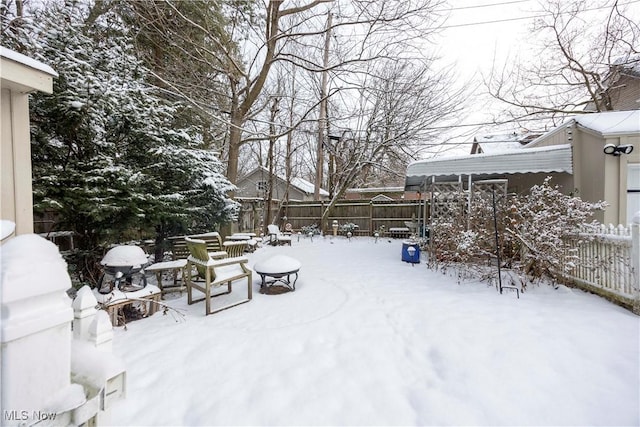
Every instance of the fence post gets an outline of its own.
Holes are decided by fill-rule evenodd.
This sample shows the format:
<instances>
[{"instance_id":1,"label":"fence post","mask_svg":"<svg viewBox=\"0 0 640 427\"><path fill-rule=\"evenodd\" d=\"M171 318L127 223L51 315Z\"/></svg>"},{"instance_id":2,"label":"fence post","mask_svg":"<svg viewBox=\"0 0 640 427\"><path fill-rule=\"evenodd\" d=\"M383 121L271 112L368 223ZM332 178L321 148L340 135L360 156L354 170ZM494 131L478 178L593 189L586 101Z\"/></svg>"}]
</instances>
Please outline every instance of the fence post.
<instances>
[{"instance_id":1,"label":"fence post","mask_svg":"<svg viewBox=\"0 0 640 427\"><path fill-rule=\"evenodd\" d=\"M97 300L88 285L84 285L77 293L72 305L74 313L73 326L73 334L74 338L78 339L89 340L89 327L96 313Z\"/></svg>"},{"instance_id":2,"label":"fence post","mask_svg":"<svg viewBox=\"0 0 640 427\"><path fill-rule=\"evenodd\" d=\"M99 310L94 317L89 329L90 340L95 346L99 350L107 352L111 352L112 348L113 332L113 327L108 313L104 310Z\"/></svg>"},{"instance_id":3,"label":"fence post","mask_svg":"<svg viewBox=\"0 0 640 427\"><path fill-rule=\"evenodd\" d=\"M634 314L640 315L640 210L634 216L631 223L632 247L631 251L632 267L632 287L635 293L635 297L633 309Z\"/></svg>"}]
</instances>

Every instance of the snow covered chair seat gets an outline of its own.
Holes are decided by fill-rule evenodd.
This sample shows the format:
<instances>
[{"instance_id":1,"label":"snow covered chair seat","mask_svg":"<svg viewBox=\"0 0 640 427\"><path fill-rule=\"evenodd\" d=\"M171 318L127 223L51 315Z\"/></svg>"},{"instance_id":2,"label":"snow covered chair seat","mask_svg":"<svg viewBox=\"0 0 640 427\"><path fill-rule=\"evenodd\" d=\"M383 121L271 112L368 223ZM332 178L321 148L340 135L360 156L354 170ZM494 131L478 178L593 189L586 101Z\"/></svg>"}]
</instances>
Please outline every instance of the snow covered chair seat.
<instances>
[{"instance_id":1,"label":"snow covered chair seat","mask_svg":"<svg viewBox=\"0 0 640 427\"><path fill-rule=\"evenodd\" d=\"M271 223L268 227L268 233L269 241L271 245L281 245L286 244L290 246L292 239L290 234L288 235L281 233L277 225Z\"/></svg>"},{"instance_id":2,"label":"snow covered chair seat","mask_svg":"<svg viewBox=\"0 0 640 427\"><path fill-rule=\"evenodd\" d=\"M208 315L248 302L252 299L252 271L247 266L248 259L244 257L232 257L216 260L209 255L205 241L186 237L185 240L190 251L190 255L187 259L187 271L190 273L186 274L188 305L205 300L205 314ZM230 303L214 310L211 309L211 302L212 298L232 293L232 282L247 278L247 298ZM212 288L216 288L224 284L227 284L227 292L212 294ZM193 294L194 289L205 294L202 298L194 299ZM190 274L195 269L197 275Z\"/></svg>"}]
</instances>

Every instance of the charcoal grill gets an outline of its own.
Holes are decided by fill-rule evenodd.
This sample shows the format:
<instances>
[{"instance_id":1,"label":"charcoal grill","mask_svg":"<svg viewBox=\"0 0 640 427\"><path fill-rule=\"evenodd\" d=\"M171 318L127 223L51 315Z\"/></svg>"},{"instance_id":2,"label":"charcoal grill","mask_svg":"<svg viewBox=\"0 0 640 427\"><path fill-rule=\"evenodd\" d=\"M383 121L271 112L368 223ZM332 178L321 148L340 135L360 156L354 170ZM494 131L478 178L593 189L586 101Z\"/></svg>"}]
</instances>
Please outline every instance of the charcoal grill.
<instances>
[{"instance_id":1,"label":"charcoal grill","mask_svg":"<svg viewBox=\"0 0 640 427\"><path fill-rule=\"evenodd\" d=\"M144 269L149 263L147 255L141 248L131 245L123 245L114 247L107 252L101 261L103 268L103 273L98 286L98 292L102 294L107 294L111 292L116 288L123 292L131 292L142 289L147 285L146 275Z\"/></svg>"}]
</instances>

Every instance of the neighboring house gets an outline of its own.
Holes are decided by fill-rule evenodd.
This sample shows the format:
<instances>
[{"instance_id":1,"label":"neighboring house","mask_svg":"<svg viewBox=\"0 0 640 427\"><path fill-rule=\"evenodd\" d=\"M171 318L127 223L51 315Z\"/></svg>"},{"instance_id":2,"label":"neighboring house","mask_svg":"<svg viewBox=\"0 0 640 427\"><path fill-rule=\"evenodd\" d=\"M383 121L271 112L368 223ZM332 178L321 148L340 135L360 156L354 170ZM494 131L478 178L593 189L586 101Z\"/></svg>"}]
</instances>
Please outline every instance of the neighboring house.
<instances>
[{"instance_id":1,"label":"neighboring house","mask_svg":"<svg viewBox=\"0 0 640 427\"><path fill-rule=\"evenodd\" d=\"M602 83L605 88L605 94L609 98L611 111L623 111L640 109L640 53L636 55L625 60L616 60L604 77ZM594 111L595 107L593 103L584 108L588 111Z\"/></svg>"},{"instance_id":2,"label":"neighboring house","mask_svg":"<svg viewBox=\"0 0 640 427\"><path fill-rule=\"evenodd\" d=\"M288 200L293 201L312 201L314 198L314 184L301 178L294 177L289 184L285 177L273 174L274 183L272 191L272 200L284 200L285 193L288 188ZM255 198L262 199L266 198L270 175L267 168L260 166L238 180L237 187L236 196L240 198ZM320 188L320 196L321 200L328 200L330 194L325 190Z\"/></svg>"},{"instance_id":3,"label":"neighboring house","mask_svg":"<svg viewBox=\"0 0 640 427\"><path fill-rule=\"evenodd\" d=\"M1 149L0 153L1 167L1 184L0 219L15 222L15 235L33 233L33 215L31 161L29 117L29 93L39 91L50 94L53 90L53 78L58 75L51 67L11 50L0 46L1 108Z\"/></svg>"},{"instance_id":4,"label":"neighboring house","mask_svg":"<svg viewBox=\"0 0 640 427\"><path fill-rule=\"evenodd\" d=\"M238 180L236 195L236 199L242 205L238 226L240 231L246 231L261 232L264 226L263 222L270 175L267 168L260 166ZM271 212L277 212L280 203L284 198L288 189L288 201L314 201L314 184L301 178L292 178L289 184L283 176L273 175L273 183L271 207ZM325 201L329 199L329 194L325 189L320 189L320 198ZM284 226L283 219L275 218L277 224Z\"/></svg>"},{"instance_id":5,"label":"neighboring house","mask_svg":"<svg viewBox=\"0 0 640 427\"><path fill-rule=\"evenodd\" d=\"M635 212L640 210L640 109L578 115L521 147L490 154L486 153L446 158L431 159L414 162L408 166L405 182L405 190L428 192L431 182L460 182L466 190L473 181L492 179L507 179L509 192L526 192L532 185L541 183L546 176L553 175L553 184L559 184L564 192L576 194L584 200L594 202L603 200L609 204L605 211L596 213L596 219L604 223L623 224L630 222ZM605 154L605 148L631 146L631 154Z\"/></svg>"}]
</instances>

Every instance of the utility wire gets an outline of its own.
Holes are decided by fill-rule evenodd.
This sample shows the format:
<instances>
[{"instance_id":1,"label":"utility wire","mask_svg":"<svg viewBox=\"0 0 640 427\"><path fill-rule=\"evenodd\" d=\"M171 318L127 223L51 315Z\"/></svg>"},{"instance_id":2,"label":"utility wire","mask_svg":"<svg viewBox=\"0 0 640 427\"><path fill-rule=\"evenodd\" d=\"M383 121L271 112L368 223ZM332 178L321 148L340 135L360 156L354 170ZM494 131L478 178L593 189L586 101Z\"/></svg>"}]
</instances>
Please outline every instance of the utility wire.
<instances>
[{"instance_id":1,"label":"utility wire","mask_svg":"<svg viewBox=\"0 0 640 427\"><path fill-rule=\"evenodd\" d=\"M538 18L546 17L552 15L547 13L547 14L532 15L528 16L511 18L499 19L495 20L474 22L460 24L446 25L437 28L439 29L446 29L480 25L491 24L497 23L531 19ZM578 11L579 13L600 10L607 9L612 6L602 6L600 7L590 8ZM624 6L632 4L639 3L640 0L634 0L626 3L619 4L619 6ZM565 14L568 12L564 12L560 14Z\"/></svg>"},{"instance_id":2,"label":"utility wire","mask_svg":"<svg viewBox=\"0 0 640 427\"><path fill-rule=\"evenodd\" d=\"M468 6L462 6L445 9L436 10L435 12L441 12L459 10L473 9L487 7L499 6L518 3L526 3L532 0L515 0L513 1L509 1L494 3L485 4Z\"/></svg>"}]
</instances>

